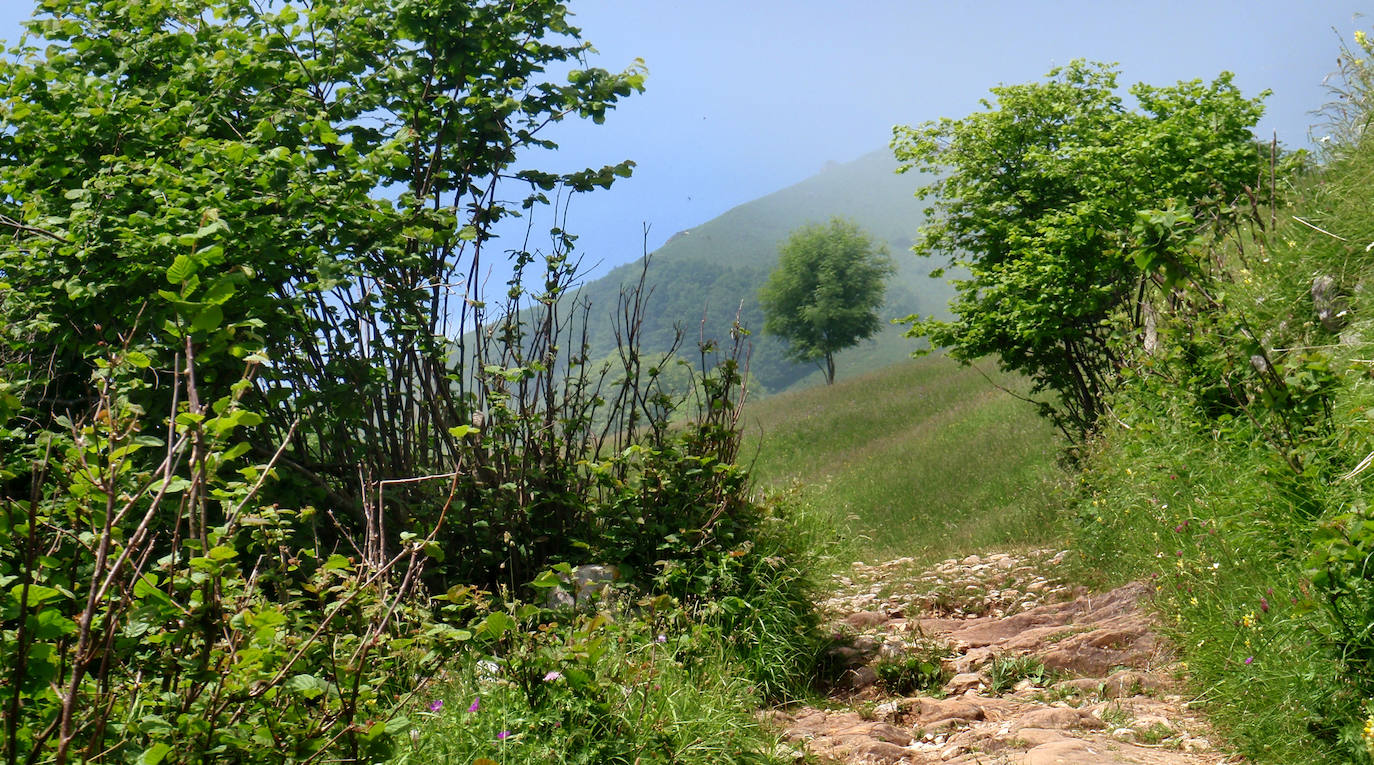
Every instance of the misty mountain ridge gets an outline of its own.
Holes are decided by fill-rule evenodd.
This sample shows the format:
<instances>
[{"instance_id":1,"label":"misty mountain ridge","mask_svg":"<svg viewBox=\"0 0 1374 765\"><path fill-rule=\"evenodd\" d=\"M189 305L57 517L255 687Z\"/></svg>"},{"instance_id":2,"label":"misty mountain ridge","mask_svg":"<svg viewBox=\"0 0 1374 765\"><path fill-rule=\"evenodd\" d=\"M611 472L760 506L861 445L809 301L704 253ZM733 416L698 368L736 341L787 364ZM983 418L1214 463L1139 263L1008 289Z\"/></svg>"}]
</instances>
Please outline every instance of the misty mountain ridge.
<instances>
[{"instance_id":1,"label":"misty mountain ridge","mask_svg":"<svg viewBox=\"0 0 1374 765\"><path fill-rule=\"evenodd\" d=\"M947 282L930 279L928 273L943 264L919 259L908 251L923 220L923 203L913 196L923 179L918 173L896 174L897 162L885 148L846 163L828 161L819 173L796 184L738 206L706 222L677 233L650 255L646 281L651 291L646 304L641 353L646 355L670 348L678 326L687 331L686 350L690 350L704 319L705 336L725 340L737 312L753 343L749 370L761 392L772 393L816 382L817 366L787 361L783 341L762 335L763 315L756 295L778 262L778 247L797 227L839 216L853 219L876 241L884 244L898 269L889 282L882 317L885 321L915 313L945 315L952 289ZM591 303L588 332L591 359L605 358L615 351L616 341L611 317L621 291L636 284L644 265L642 257L580 287L578 297ZM907 357L915 345L901 336L900 327L888 327L875 337L837 355L837 366L842 376L876 369Z\"/></svg>"}]
</instances>

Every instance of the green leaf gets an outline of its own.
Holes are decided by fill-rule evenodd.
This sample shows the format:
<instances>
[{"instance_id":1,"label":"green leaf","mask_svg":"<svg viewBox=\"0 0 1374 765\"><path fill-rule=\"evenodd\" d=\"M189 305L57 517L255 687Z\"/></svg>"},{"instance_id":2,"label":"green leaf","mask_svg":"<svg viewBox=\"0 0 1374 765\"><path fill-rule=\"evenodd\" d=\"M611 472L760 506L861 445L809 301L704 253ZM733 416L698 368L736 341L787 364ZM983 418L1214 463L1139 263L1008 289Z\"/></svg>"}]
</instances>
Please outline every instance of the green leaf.
<instances>
[{"instance_id":1,"label":"green leaf","mask_svg":"<svg viewBox=\"0 0 1374 765\"><path fill-rule=\"evenodd\" d=\"M221 278L214 281L207 289L201 299L205 302L216 305L220 305L227 301L236 292L236 286L233 280L229 278Z\"/></svg>"},{"instance_id":2,"label":"green leaf","mask_svg":"<svg viewBox=\"0 0 1374 765\"><path fill-rule=\"evenodd\" d=\"M142 753L137 761L139 765L160 765L166 755L172 751L172 747L168 744L159 742L153 745Z\"/></svg>"},{"instance_id":3,"label":"green leaf","mask_svg":"<svg viewBox=\"0 0 1374 765\"><path fill-rule=\"evenodd\" d=\"M32 609L62 595L61 591L53 587L37 584L29 584L27 592L27 606ZM14 601L18 604L25 594L23 585L15 585L10 592Z\"/></svg>"},{"instance_id":4,"label":"green leaf","mask_svg":"<svg viewBox=\"0 0 1374 765\"><path fill-rule=\"evenodd\" d=\"M129 351L124 356L124 360L132 366L136 368L148 368L151 364L151 359L145 353L138 351Z\"/></svg>"},{"instance_id":5,"label":"green leaf","mask_svg":"<svg viewBox=\"0 0 1374 765\"><path fill-rule=\"evenodd\" d=\"M328 691L328 684L323 680L313 675L301 673L293 676L285 683L286 687L297 694L308 700L314 699L319 697Z\"/></svg>"},{"instance_id":6,"label":"green leaf","mask_svg":"<svg viewBox=\"0 0 1374 765\"><path fill-rule=\"evenodd\" d=\"M166 271L166 278L168 282L175 285L179 285L192 275L195 274L199 267L195 260L185 255L177 255L173 263Z\"/></svg>"},{"instance_id":7,"label":"green leaf","mask_svg":"<svg viewBox=\"0 0 1374 765\"><path fill-rule=\"evenodd\" d=\"M32 637L39 641L51 641L59 639L64 636L76 633L79 629L77 623L63 615L57 608L41 609L31 617Z\"/></svg>"},{"instance_id":8,"label":"green leaf","mask_svg":"<svg viewBox=\"0 0 1374 765\"><path fill-rule=\"evenodd\" d=\"M562 580L555 572L546 570L540 573L531 583L533 587L545 589L557 587L562 584Z\"/></svg>"},{"instance_id":9,"label":"green leaf","mask_svg":"<svg viewBox=\"0 0 1374 765\"><path fill-rule=\"evenodd\" d=\"M197 315L191 326L192 331L197 332L208 332L218 328L223 321L224 317L222 309L217 305L212 304L204 307Z\"/></svg>"},{"instance_id":10,"label":"green leaf","mask_svg":"<svg viewBox=\"0 0 1374 765\"><path fill-rule=\"evenodd\" d=\"M494 611L486 616L477 626L475 634L487 636L492 639L499 639L516 626L515 621L507 614L500 611Z\"/></svg>"}]
</instances>

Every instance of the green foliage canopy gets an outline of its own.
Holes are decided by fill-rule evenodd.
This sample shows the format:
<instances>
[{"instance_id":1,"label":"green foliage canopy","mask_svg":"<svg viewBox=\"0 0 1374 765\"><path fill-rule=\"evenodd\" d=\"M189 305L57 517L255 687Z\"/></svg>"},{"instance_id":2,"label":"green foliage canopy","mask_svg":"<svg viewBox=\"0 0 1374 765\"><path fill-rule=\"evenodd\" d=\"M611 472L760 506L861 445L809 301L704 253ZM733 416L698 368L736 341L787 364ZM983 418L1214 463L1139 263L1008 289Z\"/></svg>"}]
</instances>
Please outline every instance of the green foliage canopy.
<instances>
[{"instance_id":1,"label":"green foliage canopy","mask_svg":"<svg viewBox=\"0 0 1374 765\"><path fill-rule=\"evenodd\" d=\"M223 365L202 367L201 390L215 401L242 372L238 359L260 352L272 361L259 369L254 387L268 419L256 447L273 448L300 421L287 455L329 485L345 485L359 461L379 475L411 474L457 454L450 427L468 421L461 372L451 386L450 341L479 325L475 276L494 223L544 201L555 186L584 191L629 174L632 162L563 174L513 168L522 151L556 148L545 128L570 116L601 121L620 99L642 88L644 72L637 66L619 73L584 66L587 49L562 4L544 0L519 5L453 0L348 0L259 4L230 0L86 1L46 0L27 29L49 47L26 46L0 66L0 219L14 235L0 251L0 275L10 286L0 298L0 363L30 411L77 413L90 404L90 357L125 343L150 359L149 380L166 375L176 361L161 341L207 340L197 353ZM209 330L232 330L211 343ZM511 199L509 184L526 187Z\"/></svg>"},{"instance_id":2,"label":"green foliage canopy","mask_svg":"<svg viewBox=\"0 0 1374 765\"><path fill-rule=\"evenodd\" d=\"M931 171L938 180L922 188L917 196L936 200L914 251L923 256L943 255L968 270L968 278L957 281L951 322L910 317L910 336L929 338L933 347L948 347L955 358L966 361L996 353L1003 367L1029 375L1038 390L1057 393L1059 404L1041 407L1070 437L1080 436L1096 423L1123 357L1119 340L1140 325L1140 294L1151 280L1164 287L1164 279L1147 270L1171 265L1164 258L1135 258L1132 229L1142 211L1176 208L1202 223L1216 223L1258 177L1257 145L1251 130L1261 115L1263 97L1244 98L1226 72L1208 84L1195 80L1163 88L1138 84L1129 89L1139 108L1127 109L1117 91L1117 71L1108 65L1077 61L1051 71L1045 81L992 88L995 102L983 101L987 110L959 120L947 119L894 129L893 149L904 168Z\"/></svg>"},{"instance_id":3,"label":"green foliage canopy","mask_svg":"<svg viewBox=\"0 0 1374 765\"><path fill-rule=\"evenodd\" d=\"M875 334L882 325L877 312L882 305L886 279L894 270L883 245L877 245L855 222L833 217L826 225L811 224L794 231L780 247L780 262L759 294L765 315L764 332L786 339L789 358L800 361L823 360L827 383L834 383L833 354Z\"/></svg>"}]
</instances>

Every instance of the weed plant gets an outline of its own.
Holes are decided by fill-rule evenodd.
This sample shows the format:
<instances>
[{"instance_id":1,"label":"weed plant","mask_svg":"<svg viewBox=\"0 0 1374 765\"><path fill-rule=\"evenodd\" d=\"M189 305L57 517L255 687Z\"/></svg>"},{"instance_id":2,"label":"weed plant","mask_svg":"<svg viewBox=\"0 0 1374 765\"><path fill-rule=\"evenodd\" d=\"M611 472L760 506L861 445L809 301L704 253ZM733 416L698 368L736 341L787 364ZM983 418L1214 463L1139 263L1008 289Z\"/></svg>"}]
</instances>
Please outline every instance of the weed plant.
<instances>
[{"instance_id":1,"label":"weed plant","mask_svg":"<svg viewBox=\"0 0 1374 765\"><path fill-rule=\"evenodd\" d=\"M952 675L943 662L950 654L950 647L942 641L927 639L905 649L902 655L884 657L873 665L879 683L884 690L891 694L908 695L938 691Z\"/></svg>"},{"instance_id":2,"label":"weed plant","mask_svg":"<svg viewBox=\"0 0 1374 765\"><path fill-rule=\"evenodd\" d=\"M721 588L719 597L707 599L697 611L698 619L715 631L731 658L767 701L782 702L809 696L826 643L821 634L815 604L824 594L823 588L843 549L833 517L783 495L759 504L760 515L748 546L702 564L703 573Z\"/></svg>"},{"instance_id":3,"label":"weed plant","mask_svg":"<svg viewBox=\"0 0 1374 765\"><path fill-rule=\"evenodd\" d=\"M792 534L787 510L753 501L738 455L745 350L738 322L721 342L702 337L693 384L675 392L658 361L641 355L645 274L613 308L617 353L596 368L588 364L587 304L572 305L579 260L562 218L564 194L608 186L634 163L560 174L513 168L522 150L556 148L537 134L551 115L578 114L599 122L619 100L643 88L643 70L574 69L560 86L542 80L547 65L580 62L587 47L556 1L511 8L461 2L443 12L420 2L200 3L217 24L195 26L174 4L117 1L40 7L28 31L43 43L0 63L0 182L26 205L0 223L0 475L0 759L8 763L100 760L148 763L380 761L408 740L407 707L450 659L474 672L494 660L524 697L528 713L510 712L550 737L536 669L550 662L575 692L558 704L567 758L614 763L622 755L590 743L640 732L635 758L687 762L701 742L714 753L763 751L683 720L723 720L759 699L788 697L814 661L810 532ZM692 647L668 661L630 625L610 636L575 619L543 618L530 600L580 563L619 564L642 610L680 613ZM501 300L479 291L494 224L518 211L544 209L554 223L546 250L518 244ZM481 36L447 34L435 13ZM462 115L501 112L511 119L469 121ZM525 187L517 203L498 180ZM676 409L688 394L698 406L689 416Z\"/></svg>"},{"instance_id":4,"label":"weed plant","mask_svg":"<svg viewBox=\"0 0 1374 765\"><path fill-rule=\"evenodd\" d=\"M1018 656L997 656L990 663L986 671L988 691L995 696L1011 691L1021 680L1030 680L1037 686L1042 686L1052 681L1052 675L1046 668L1043 661L1032 655L1022 655Z\"/></svg>"}]
</instances>

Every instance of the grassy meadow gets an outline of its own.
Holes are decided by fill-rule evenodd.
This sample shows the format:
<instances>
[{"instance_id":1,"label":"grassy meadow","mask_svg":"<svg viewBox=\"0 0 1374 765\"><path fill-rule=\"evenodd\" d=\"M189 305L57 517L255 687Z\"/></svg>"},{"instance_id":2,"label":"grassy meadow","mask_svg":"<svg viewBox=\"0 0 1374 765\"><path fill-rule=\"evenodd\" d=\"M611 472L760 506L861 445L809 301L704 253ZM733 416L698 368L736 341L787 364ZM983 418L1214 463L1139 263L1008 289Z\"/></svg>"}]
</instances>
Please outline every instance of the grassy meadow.
<instances>
[{"instance_id":1,"label":"grassy meadow","mask_svg":"<svg viewBox=\"0 0 1374 765\"><path fill-rule=\"evenodd\" d=\"M852 537L854 554L868 560L905 556L932 559L995 547L1049 542L1052 534L1059 446L1052 428L1030 405L997 388L977 370L936 356L903 362L875 372L822 386L774 396L749 405L741 459L752 462L757 487L795 492L796 500L818 511L837 514ZM997 372L992 362L978 364L997 384L1025 394L1025 382Z\"/></svg>"}]
</instances>

